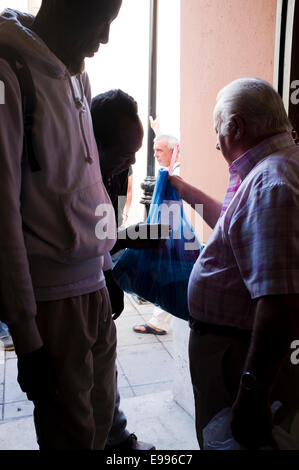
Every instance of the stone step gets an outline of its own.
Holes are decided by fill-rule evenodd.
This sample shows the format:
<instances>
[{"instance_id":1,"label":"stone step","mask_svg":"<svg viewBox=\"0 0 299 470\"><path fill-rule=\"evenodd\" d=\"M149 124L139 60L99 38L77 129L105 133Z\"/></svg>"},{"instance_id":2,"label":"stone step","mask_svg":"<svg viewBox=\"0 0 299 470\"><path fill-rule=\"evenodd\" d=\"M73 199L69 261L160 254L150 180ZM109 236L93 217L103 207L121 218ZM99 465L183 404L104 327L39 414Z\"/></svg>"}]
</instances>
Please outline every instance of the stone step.
<instances>
[{"instance_id":1,"label":"stone step","mask_svg":"<svg viewBox=\"0 0 299 470\"><path fill-rule=\"evenodd\" d=\"M194 421L192 417L181 408L173 399L171 391L165 391L121 400L121 407L126 414L128 421L128 428L130 432L134 432L140 441L141 440L155 444L157 450L198 450L198 446L195 433ZM35 436L35 431L32 417L13 420L0 424L0 450L34 450L38 449Z\"/></svg>"},{"instance_id":2,"label":"stone step","mask_svg":"<svg viewBox=\"0 0 299 470\"><path fill-rule=\"evenodd\" d=\"M130 432L134 432L138 437L139 440L155 444L157 450L199 450L196 436L194 420L186 411L173 400L173 395L171 390L163 392L155 393L124 399L121 400L121 407L127 416L128 424L127 428Z\"/></svg>"}]
</instances>

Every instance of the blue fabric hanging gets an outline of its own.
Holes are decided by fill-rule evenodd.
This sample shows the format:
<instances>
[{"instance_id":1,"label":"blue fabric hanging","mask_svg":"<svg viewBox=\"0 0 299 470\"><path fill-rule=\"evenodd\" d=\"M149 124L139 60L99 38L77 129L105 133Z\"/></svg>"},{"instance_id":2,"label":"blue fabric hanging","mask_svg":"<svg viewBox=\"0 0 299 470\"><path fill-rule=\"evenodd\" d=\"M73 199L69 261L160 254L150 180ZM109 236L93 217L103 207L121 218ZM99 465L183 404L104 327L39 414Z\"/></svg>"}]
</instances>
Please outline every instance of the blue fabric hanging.
<instances>
[{"instance_id":1,"label":"blue fabric hanging","mask_svg":"<svg viewBox=\"0 0 299 470\"><path fill-rule=\"evenodd\" d=\"M114 277L125 292L134 293L160 307L164 310L181 319L188 320L189 314L187 299L187 291L190 274L194 264L199 255L202 247L192 227L184 213L182 201L177 192L168 181L168 171L162 168L159 172L147 220L147 224L168 224L172 226L171 234L163 248L140 250L127 249L114 268Z\"/></svg>"}]
</instances>

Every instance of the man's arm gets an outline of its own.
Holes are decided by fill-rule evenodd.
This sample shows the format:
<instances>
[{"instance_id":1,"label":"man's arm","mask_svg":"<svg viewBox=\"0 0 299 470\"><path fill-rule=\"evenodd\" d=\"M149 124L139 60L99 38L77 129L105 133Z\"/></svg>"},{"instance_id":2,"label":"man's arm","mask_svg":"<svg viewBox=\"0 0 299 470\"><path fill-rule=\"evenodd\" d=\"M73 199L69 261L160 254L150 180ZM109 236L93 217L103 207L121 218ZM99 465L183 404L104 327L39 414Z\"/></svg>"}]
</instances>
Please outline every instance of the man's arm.
<instances>
[{"instance_id":1,"label":"man's arm","mask_svg":"<svg viewBox=\"0 0 299 470\"><path fill-rule=\"evenodd\" d=\"M1 164L0 207L0 310L1 320L8 324L13 338L17 354L27 353L39 349L43 344L35 321L36 305L30 273L22 227L21 206L21 172L23 141L23 119L21 105L21 97L17 79L7 63L1 59L0 64L0 80L4 83L5 91L5 104L0 104L0 158Z\"/></svg>"},{"instance_id":2,"label":"man's arm","mask_svg":"<svg viewBox=\"0 0 299 470\"><path fill-rule=\"evenodd\" d=\"M269 395L274 384L281 366L285 360L290 360L290 346L292 341L299 338L299 294L282 295L261 297L257 302L255 319L252 338L247 358L243 369L253 374L257 379L259 384L256 391L247 391L241 385L233 409L232 430L235 438L244 445L255 447L271 443L272 439L271 432L272 422L269 399Z\"/></svg>"},{"instance_id":3,"label":"man's arm","mask_svg":"<svg viewBox=\"0 0 299 470\"><path fill-rule=\"evenodd\" d=\"M218 221L221 211L222 207L222 203L214 199L207 194L188 183L178 176L169 176L168 178L170 183L177 191L182 199L188 203L194 208L196 209L196 205L203 205L203 218L206 223L213 229Z\"/></svg>"},{"instance_id":4,"label":"man's arm","mask_svg":"<svg viewBox=\"0 0 299 470\"><path fill-rule=\"evenodd\" d=\"M127 221L129 212L132 202L132 198L133 182L133 174L130 174L128 178L128 183L127 196L126 203L123 210L123 223L125 223Z\"/></svg>"}]
</instances>

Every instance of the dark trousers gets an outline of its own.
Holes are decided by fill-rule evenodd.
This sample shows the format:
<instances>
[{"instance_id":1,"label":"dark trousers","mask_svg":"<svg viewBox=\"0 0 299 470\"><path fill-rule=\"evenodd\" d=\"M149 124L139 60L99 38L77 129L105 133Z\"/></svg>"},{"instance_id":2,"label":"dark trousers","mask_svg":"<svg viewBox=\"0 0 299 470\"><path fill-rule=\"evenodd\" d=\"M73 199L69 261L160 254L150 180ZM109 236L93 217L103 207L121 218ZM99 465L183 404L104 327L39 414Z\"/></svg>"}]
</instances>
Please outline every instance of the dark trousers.
<instances>
[{"instance_id":1,"label":"dark trousers","mask_svg":"<svg viewBox=\"0 0 299 470\"><path fill-rule=\"evenodd\" d=\"M190 329L189 352L190 370L195 403L195 413L197 438L201 448L203 444L202 437L202 430L219 411L226 407L231 407L236 397L239 385L240 378L248 351L250 339L218 334L201 334L197 331ZM288 357L280 371L278 379L272 393L272 402L277 400L283 403L275 416L274 423L278 424L289 433L295 415L299 408L299 366L292 365Z\"/></svg>"},{"instance_id":2,"label":"dark trousers","mask_svg":"<svg viewBox=\"0 0 299 470\"><path fill-rule=\"evenodd\" d=\"M100 450L104 448L112 422L115 398L115 380L116 330L111 314L111 306L107 289L103 288L99 291L89 294L62 300L47 302L37 302L37 322L41 335L54 363L57 382L57 395L52 399L40 402L35 402L34 416L38 442L41 449L66 450Z\"/></svg>"}]
</instances>

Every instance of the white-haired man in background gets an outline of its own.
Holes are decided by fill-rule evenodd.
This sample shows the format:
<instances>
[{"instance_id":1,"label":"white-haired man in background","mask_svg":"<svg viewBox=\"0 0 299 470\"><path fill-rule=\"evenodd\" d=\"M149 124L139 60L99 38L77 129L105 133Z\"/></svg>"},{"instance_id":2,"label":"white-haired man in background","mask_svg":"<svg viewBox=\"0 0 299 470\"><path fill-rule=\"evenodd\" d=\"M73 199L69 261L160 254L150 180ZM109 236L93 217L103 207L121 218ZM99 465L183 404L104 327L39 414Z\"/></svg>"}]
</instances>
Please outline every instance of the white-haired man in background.
<instances>
[{"instance_id":1,"label":"white-haired man in background","mask_svg":"<svg viewBox=\"0 0 299 470\"><path fill-rule=\"evenodd\" d=\"M158 307L154 307L152 316L149 321L142 325L137 325L132 328L137 333L148 334L163 335L167 334L171 326L172 319L172 315ZM164 134L160 134L155 137L154 142L154 156L157 160L160 166L169 169L170 166L174 148L180 143L177 138L173 136ZM178 153L175 160L174 166L172 171L172 175L179 175L180 162L179 161L179 153ZM152 123L152 127L156 133L154 126Z\"/></svg>"},{"instance_id":2,"label":"white-haired man in background","mask_svg":"<svg viewBox=\"0 0 299 470\"><path fill-rule=\"evenodd\" d=\"M291 342L299 337L299 150L291 136L291 126L279 95L267 82L253 77L234 80L219 92L214 112L214 124L217 137L216 148L221 151L229 166L230 182L224 205L175 176L170 176L170 181L187 203L204 205L204 219L214 229L191 274L188 293L191 326L189 349L191 374L195 399L198 442L202 445L202 430L220 409L232 406L232 434L238 442L251 449L274 444L272 433L273 422L291 432L295 414L299 407L299 368L291 364ZM283 403L273 418L269 406L276 400Z\"/></svg>"}]
</instances>

